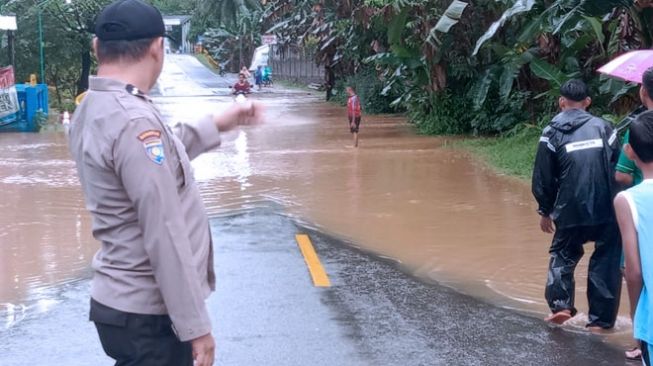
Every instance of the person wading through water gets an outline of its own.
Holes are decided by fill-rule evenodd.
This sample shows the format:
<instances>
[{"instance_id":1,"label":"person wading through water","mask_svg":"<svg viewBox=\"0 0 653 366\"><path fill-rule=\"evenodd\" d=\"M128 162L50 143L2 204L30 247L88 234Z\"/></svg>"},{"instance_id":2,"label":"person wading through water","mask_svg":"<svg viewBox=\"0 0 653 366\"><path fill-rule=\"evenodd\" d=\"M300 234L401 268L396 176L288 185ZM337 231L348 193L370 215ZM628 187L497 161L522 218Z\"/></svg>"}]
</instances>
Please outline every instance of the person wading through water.
<instances>
[{"instance_id":1,"label":"person wading through water","mask_svg":"<svg viewBox=\"0 0 653 366\"><path fill-rule=\"evenodd\" d=\"M351 134L353 135L354 147L358 147L359 140L358 136L360 127L362 113L360 99L356 93L356 88L353 86L347 86L346 91L349 96L347 101L348 119Z\"/></svg>"},{"instance_id":2,"label":"person wading through water","mask_svg":"<svg viewBox=\"0 0 653 366\"><path fill-rule=\"evenodd\" d=\"M574 304L575 291L574 270L584 253L583 246L586 242L595 241L595 249L589 264L587 291L589 306L587 327L597 330L613 328L617 316L622 282L619 268L622 247L612 202L616 189L614 178L614 167L619 154L619 145L617 139L612 137L612 128L607 122L586 112L591 103L586 84L580 80L570 80L561 86L559 104L561 111L543 131L538 147L532 181L532 192L539 205L541 231L554 234L550 251L550 259L545 296L552 313L545 320L560 325L577 314Z\"/></svg>"}]
</instances>

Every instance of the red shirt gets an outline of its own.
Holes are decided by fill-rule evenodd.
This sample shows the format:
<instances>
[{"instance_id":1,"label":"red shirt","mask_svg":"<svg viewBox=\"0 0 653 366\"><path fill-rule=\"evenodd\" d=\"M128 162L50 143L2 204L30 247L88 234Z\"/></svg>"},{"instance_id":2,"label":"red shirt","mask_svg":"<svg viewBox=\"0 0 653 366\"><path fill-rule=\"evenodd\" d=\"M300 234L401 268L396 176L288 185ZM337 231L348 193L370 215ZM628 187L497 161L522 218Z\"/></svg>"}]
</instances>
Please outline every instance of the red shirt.
<instances>
[{"instance_id":1,"label":"red shirt","mask_svg":"<svg viewBox=\"0 0 653 366\"><path fill-rule=\"evenodd\" d=\"M234 92L243 92L247 93L250 92L250 88L251 88L250 84L246 81L242 84L239 82L234 85Z\"/></svg>"},{"instance_id":2,"label":"red shirt","mask_svg":"<svg viewBox=\"0 0 653 366\"><path fill-rule=\"evenodd\" d=\"M347 106L348 110L348 116L353 117L361 117L361 109L360 100L358 96L357 95L353 95L348 98Z\"/></svg>"}]
</instances>

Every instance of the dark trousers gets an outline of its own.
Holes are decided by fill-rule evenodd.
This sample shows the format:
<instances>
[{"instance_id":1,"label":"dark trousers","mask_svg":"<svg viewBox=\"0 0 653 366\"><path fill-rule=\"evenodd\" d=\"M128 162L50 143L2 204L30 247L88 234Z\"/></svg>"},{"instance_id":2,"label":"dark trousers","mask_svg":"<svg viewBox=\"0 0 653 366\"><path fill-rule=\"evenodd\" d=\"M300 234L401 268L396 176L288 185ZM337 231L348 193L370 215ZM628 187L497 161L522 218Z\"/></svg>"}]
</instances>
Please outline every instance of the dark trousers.
<instances>
[{"instance_id":1,"label":"dark trousers","mask_svg":"<svg viewBox=\"0 0 653 366\"><path fill-rule=\"evenodd\" d=\"M361 122L361 118L360 116L356 117L349 116L350 133L358 133L359 131L360 126ZM354 127L351 126L353 122L354 126Z\"/></svg>"},{"instance_id":2,"label":"dark trousers","mask_svg":"<svg viewBox=\"0 0 653 366\"><path fill-rule=\"evenodd\" d=\"M650 359L649 345L644 341L640 341L640 349L642 353L642 360L644 365L647 366L651 366Z\"/></svg>"},{"instance_id":3,"label":"dark trousers","mask_svg":"<svg viewBox=\"0 0 653 366\"><path fill-rule=\"evenodd\" d=\"M582 226L556 230L550 252L551 256L545 294L546 299L550 308L554 313L563 310L570 310L573 316L577 311L574 305L575 286L574 271L578 263L584 254L583 245L591 241L595 242L595 250L590 260L588 277L587 292L589 307L589 321L588 326L597 326L608 329L613 327L617 316L620 298L622 280L620 266L622 247L619 230L616 223L610 223L598 226Z\"/></svg>"},{"instance_id":4,"label":"dark trousers","mask_svg":"<svg viewBox=\"0 0 653 366\"><path fill-rule=\"evenodd\" d=\"M108 356L116 360L115 366L193 366L192 348L190 342L180 342L173 330L170 318L166 315L145 315L122 312L103 305L91 299L90 320L95 323L103 349Z\"/></svg>"}]
</instances>

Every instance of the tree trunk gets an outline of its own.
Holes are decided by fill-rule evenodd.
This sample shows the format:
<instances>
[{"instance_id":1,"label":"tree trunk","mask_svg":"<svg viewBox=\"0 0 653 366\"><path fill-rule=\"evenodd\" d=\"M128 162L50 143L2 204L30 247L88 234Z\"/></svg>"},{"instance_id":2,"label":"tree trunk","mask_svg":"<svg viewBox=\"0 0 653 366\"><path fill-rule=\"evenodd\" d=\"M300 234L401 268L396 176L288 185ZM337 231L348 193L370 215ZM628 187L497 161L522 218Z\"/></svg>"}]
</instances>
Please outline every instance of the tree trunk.
<instances>
[{"instance_id":1,"label":"tree trunk","mask_svg":"<svg viewBox=\"0 0 653 366\"><path fill-rule=\"evenodd\" d=\"M51 80L53 80L54 87L55 89L55 93L57 100L58 104L58 108L62 108L63 107L63 103L60 89L59 82L58 72L52 72L51 75Z\"/></svg>"},{"instance_id":2,"label":"tree trunk","mask_svg":"<svg viewBox=\"0 0 653 366\"><path fill-rule=\"evenodd\" d=\"M442 62L432 66L431 71L432 75L432 79L431 83L432 91L439 92L445 90L447 86L447 76L446 67Z\"/></svg>"},{"instance_id":3,"label":"tree trunk","mask_svg":"<svg viewBox=\"0 0 653 366\"><path fill-rule=\"evenodd\" d=\"M326 100L329 101L333 96L333 89L335 85L335 76L332 67L328 66L325 66L325 73L326 95Z\"/></svg>"},{"instance_id":4,"label":"tree trunk","mask_svg":"<svg viewBox=\"0 0 653 366\"><path fill-rule=\"evenodd\" d=\"M89 89L89 79L92 60L91 56L90 49L86 48L81 53L82 68L80 77L77 84L77 95L81 94Z\"/></svg>"}]
</instances>

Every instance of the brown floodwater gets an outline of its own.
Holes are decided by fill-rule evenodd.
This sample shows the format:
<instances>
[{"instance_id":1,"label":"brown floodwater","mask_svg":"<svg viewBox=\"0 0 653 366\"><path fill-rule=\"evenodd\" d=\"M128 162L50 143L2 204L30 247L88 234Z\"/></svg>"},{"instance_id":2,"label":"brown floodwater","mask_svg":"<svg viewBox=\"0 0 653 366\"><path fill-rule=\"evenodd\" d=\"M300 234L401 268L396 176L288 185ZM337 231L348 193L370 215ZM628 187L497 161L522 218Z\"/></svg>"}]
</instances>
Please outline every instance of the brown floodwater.
<instances>
[{"instance_id":1,"label":"brown floodwater","mask_svg":"<svg viewBox=\"0 0 653 366\"><path fill-rule=\"evenodd\" d=\"M549 310L543 297L551 236L542 233L528 182L499 175L469 157L468 153L451 147L452 138L418 136L403 116L367 116L363 118L360 149L353 149L343 109L324 103L316 96L298 94L284 97L261 96L257 98L267 105L269 120L265 126L232 134L222 148L199 157L193 164L209 213L215 215L256 207L273 201L287 213L320 229L348 240L361 248L399 261L413 273L423 278L434 280L501 306L544 317ZM577 304L580 316L569 323L572 331L585 331L587 265L592 249L588 243L585 257L577 269ZM621 312L616 329L609 337L622 344L628 342L630 324L624 287ZM161 100L161 108L170 120L184 119L189 110L204 111L212 101L203 99L183 112Z\"/></svg>"},{"instance_id":2,"label":"brown floodwater","mask_svg":"<svg viewBox=\"0 0 653 366\"><path fill-rule=\"evenodd\" d=\"M7 327L23 315L25 300L31 299L41 304L50 300L46 294L50 288L71 281L87 272L90 260L97 247L90 236L90 219L84 208L83 197L78 184L74 163L70 159L63 133L22 134L0 133L0 329Z\"/></svg>"},{"instance_id":3,"label":"brown floodwater","mask_svg":"<svg viewBox=\"0 0 653 366\"><path fill-rule=\"evenodd\" d=\"M195 159L193 165L209 214L218 215L272 204L287 214L375 253L398 260L417 276L440 282L498 305L541 316L548 312L543 296L550 236L539 232L535 206L527 183L498 175L471 159L467 153L450 147L450 139L418 136L402 116L363 116L360 148L353 149L343 108L324 103L317 96L302 92L268 93L254 96L267 106L268 122L263 126L230 133L221 148ZM0 312L17 308L46 289L88 275L91 257L98 248L90 233L90 222L62 131L36 134L0 134ZM167 96L156 99L169 122L189 120L229 102L231 98L211 97L181 98ZM582 313L587 309L585 298L588 247L586 257L577 270L577 306ZM624 295L617 330L608 338L626 343L630 325L627 315L627 301ZM572 322L570 330L583 331L582 316Z\"/></svg>"}]
</instances>

